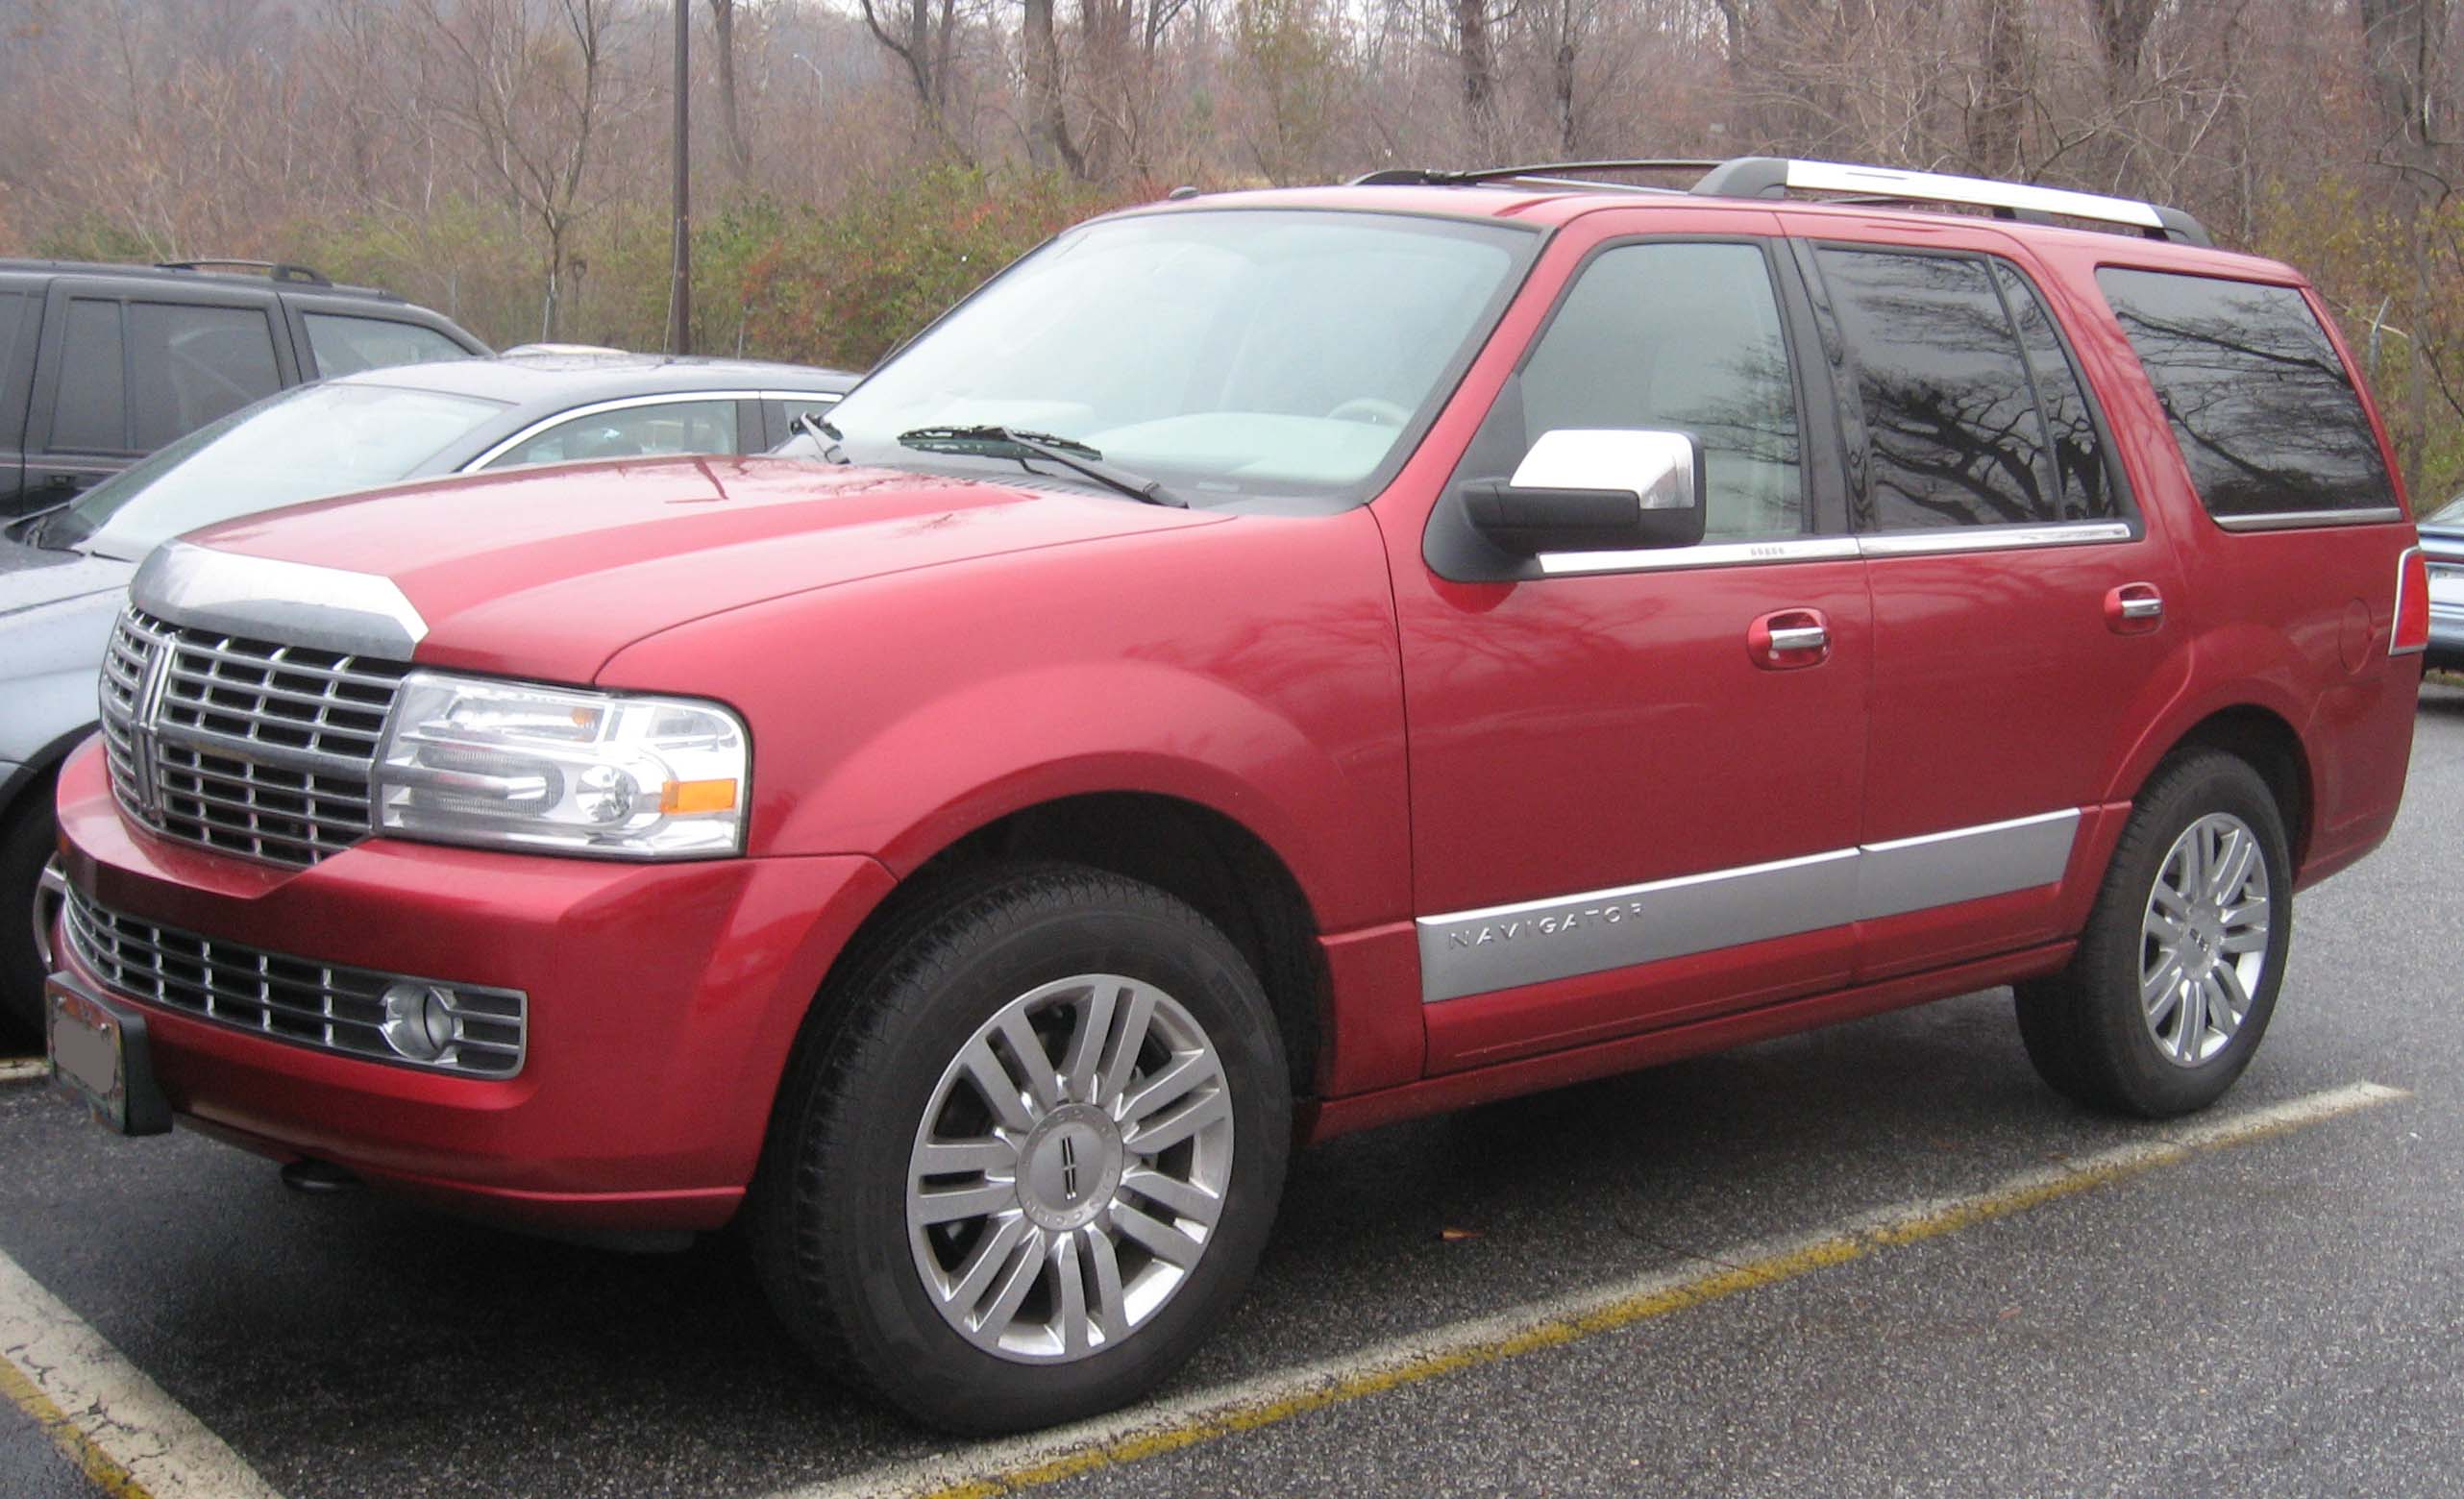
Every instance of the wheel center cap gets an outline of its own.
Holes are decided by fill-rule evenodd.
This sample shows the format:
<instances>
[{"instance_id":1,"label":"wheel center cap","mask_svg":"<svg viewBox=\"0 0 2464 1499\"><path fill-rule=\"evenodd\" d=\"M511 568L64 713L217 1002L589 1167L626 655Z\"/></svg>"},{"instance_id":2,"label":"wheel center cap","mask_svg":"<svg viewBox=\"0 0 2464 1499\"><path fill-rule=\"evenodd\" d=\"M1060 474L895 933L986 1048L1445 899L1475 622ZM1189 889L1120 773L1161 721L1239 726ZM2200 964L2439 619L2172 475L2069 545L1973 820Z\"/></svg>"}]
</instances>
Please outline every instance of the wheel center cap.
<instances>
[{"instance_id":1,"label":"wheel center cap","mask_svg":"<svg viewBox=\"0 0 2464 1499\"><path fill-rule=\"evenodd\" d=\"M1070 1104L1054 1110L1030 1132L1020 1153L1019 1198L1026 1216L1043 1229L1064 1231L1086 1225L1111 1202L1124 1169L1125 1156L1121 1131L1104 1109L1091 1104Z\"/></svg>"}]
</instances>

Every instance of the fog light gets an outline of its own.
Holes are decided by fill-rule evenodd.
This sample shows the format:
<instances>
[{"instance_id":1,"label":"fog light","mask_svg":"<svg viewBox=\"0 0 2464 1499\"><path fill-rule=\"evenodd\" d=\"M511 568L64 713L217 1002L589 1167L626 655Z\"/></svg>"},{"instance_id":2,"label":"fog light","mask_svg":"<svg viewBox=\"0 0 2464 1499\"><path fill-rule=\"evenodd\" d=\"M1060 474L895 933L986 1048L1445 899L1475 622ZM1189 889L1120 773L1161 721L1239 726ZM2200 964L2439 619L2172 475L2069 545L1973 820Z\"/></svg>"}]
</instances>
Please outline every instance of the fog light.
<instances>
[{"instance_id":1,"label":"fog light","mask_svg":"<svg viewBox=\"0 0 2464 1499\"><path fill-rule=\"evenodd\" d=\"M454 1044L456 1024L451 993L439 986L399 981L388 985L382 995L383 1017L380 1031L388 1044L399 1054L412 1061L433 1062L445 1059Z\"/></svg>"}]
</instances>

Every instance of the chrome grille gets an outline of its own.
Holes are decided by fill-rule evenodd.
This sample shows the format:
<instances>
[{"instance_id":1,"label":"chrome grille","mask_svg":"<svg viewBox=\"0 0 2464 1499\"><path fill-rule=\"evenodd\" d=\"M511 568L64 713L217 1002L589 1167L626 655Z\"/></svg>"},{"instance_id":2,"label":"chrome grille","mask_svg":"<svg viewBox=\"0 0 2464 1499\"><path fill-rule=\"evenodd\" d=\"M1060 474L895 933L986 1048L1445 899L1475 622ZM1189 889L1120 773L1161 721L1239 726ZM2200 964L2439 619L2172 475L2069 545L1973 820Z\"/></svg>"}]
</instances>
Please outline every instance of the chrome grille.
<instances>
[{"instance_id":1,"label":"chrome grille","mask_svg":"<svg viewBox=\"0 0 2464 1499\"><path fill-rule=\"evenodd\" d=\"M365 838L371 830L369 774L406 664L259 641L170 625L132 606L121 614L105 660L100 692L101 716L112 782L120 802L134 818L166 836L275 863L307 867Z\"/></svg>"},{"instance_id":2,"label":"chrome grille","mask_svg":"<svg viewBox=\"0 0 2464 1499\"><path fill-rule=\"evenodd\" d=\"M527 999L524 994L329 965L164 927L110 910L71 888L65 928L71 951L111 989L133 997L302 1045L432 1070L490 1078L512 1077L523 1066L527 1036ZM456 1016L454 1043L438 1060L420 1062L402 1057L384 1039L382 992L395 982L435 986L452 992Z\"/></svg>"}]
</instances>

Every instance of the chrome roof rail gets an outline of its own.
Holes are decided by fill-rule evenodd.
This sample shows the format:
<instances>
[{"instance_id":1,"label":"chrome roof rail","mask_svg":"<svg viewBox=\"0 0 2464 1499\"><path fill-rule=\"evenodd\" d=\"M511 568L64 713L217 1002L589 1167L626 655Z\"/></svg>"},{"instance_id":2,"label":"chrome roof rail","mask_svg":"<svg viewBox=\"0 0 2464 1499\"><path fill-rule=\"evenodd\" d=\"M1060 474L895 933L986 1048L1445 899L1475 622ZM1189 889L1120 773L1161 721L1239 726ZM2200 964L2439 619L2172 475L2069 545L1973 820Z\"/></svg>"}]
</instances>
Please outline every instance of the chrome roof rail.
<instances>
[{"instance_id":1,"label":"chrome roof rail","mask_svg":"<svg viewBox=\"0 0 2464 1499\"><path fill-rule=\"evenodd\" d=\"M1690 189L1699 196L1779 197L1791 190L1851 194L1859 201L1902 204L1954 204L1986 208L1999 216L2044 224L2058 216L2128 227L2149 237L2206 246L2213 242L2199 221L2181 209L2139 201L2038 185L1894 168L1764 157L1745 157L1728 160L1712 169Z\"/></svg>"}]
</instances>

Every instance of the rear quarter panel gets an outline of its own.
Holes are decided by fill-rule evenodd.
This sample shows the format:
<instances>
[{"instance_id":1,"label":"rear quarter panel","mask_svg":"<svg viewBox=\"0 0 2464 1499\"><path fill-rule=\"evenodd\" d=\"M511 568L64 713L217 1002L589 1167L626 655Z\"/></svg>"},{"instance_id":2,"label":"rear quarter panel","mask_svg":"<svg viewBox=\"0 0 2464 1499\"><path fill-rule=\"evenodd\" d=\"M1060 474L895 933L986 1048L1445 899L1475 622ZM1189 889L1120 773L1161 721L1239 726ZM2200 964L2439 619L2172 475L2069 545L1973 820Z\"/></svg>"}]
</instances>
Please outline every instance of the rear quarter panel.
<instances>
[{"instance_id":1,"label":"rear quarter panel","mask_svg":"<svg viewBox=\"0 0 2464 1499\"><path fill-rule=\"evenodd\" d=\"M2419 655L2390 656L2399 560L2416 537L2410 522L2230 530L2212 519L2190 482L2158 397L2094 278L2101 265L2122 265L2296 286L2307 296L2361 396L2390 475L2389 504L2409 514L2384 427L2331 318L2295 271L2272 261L2104 235L2048 235L2037 250L2095 385L2147 526L2171 543L2181 563L2178 597L2168 598L2165 629L2186 635L2191 664L2176 697L2150 717L2146 732L2116 766L2108 800L2127 801L2183 737L2220 711L2255 707L2280 718L2299 737L2308 806L2304 824L2291 828L2302 885L2312 883L2359 857L2385 836L2402 799L2421 669ZM2079 892L2080 919L2093 891Z\"/></svg>"}]
</instances>

